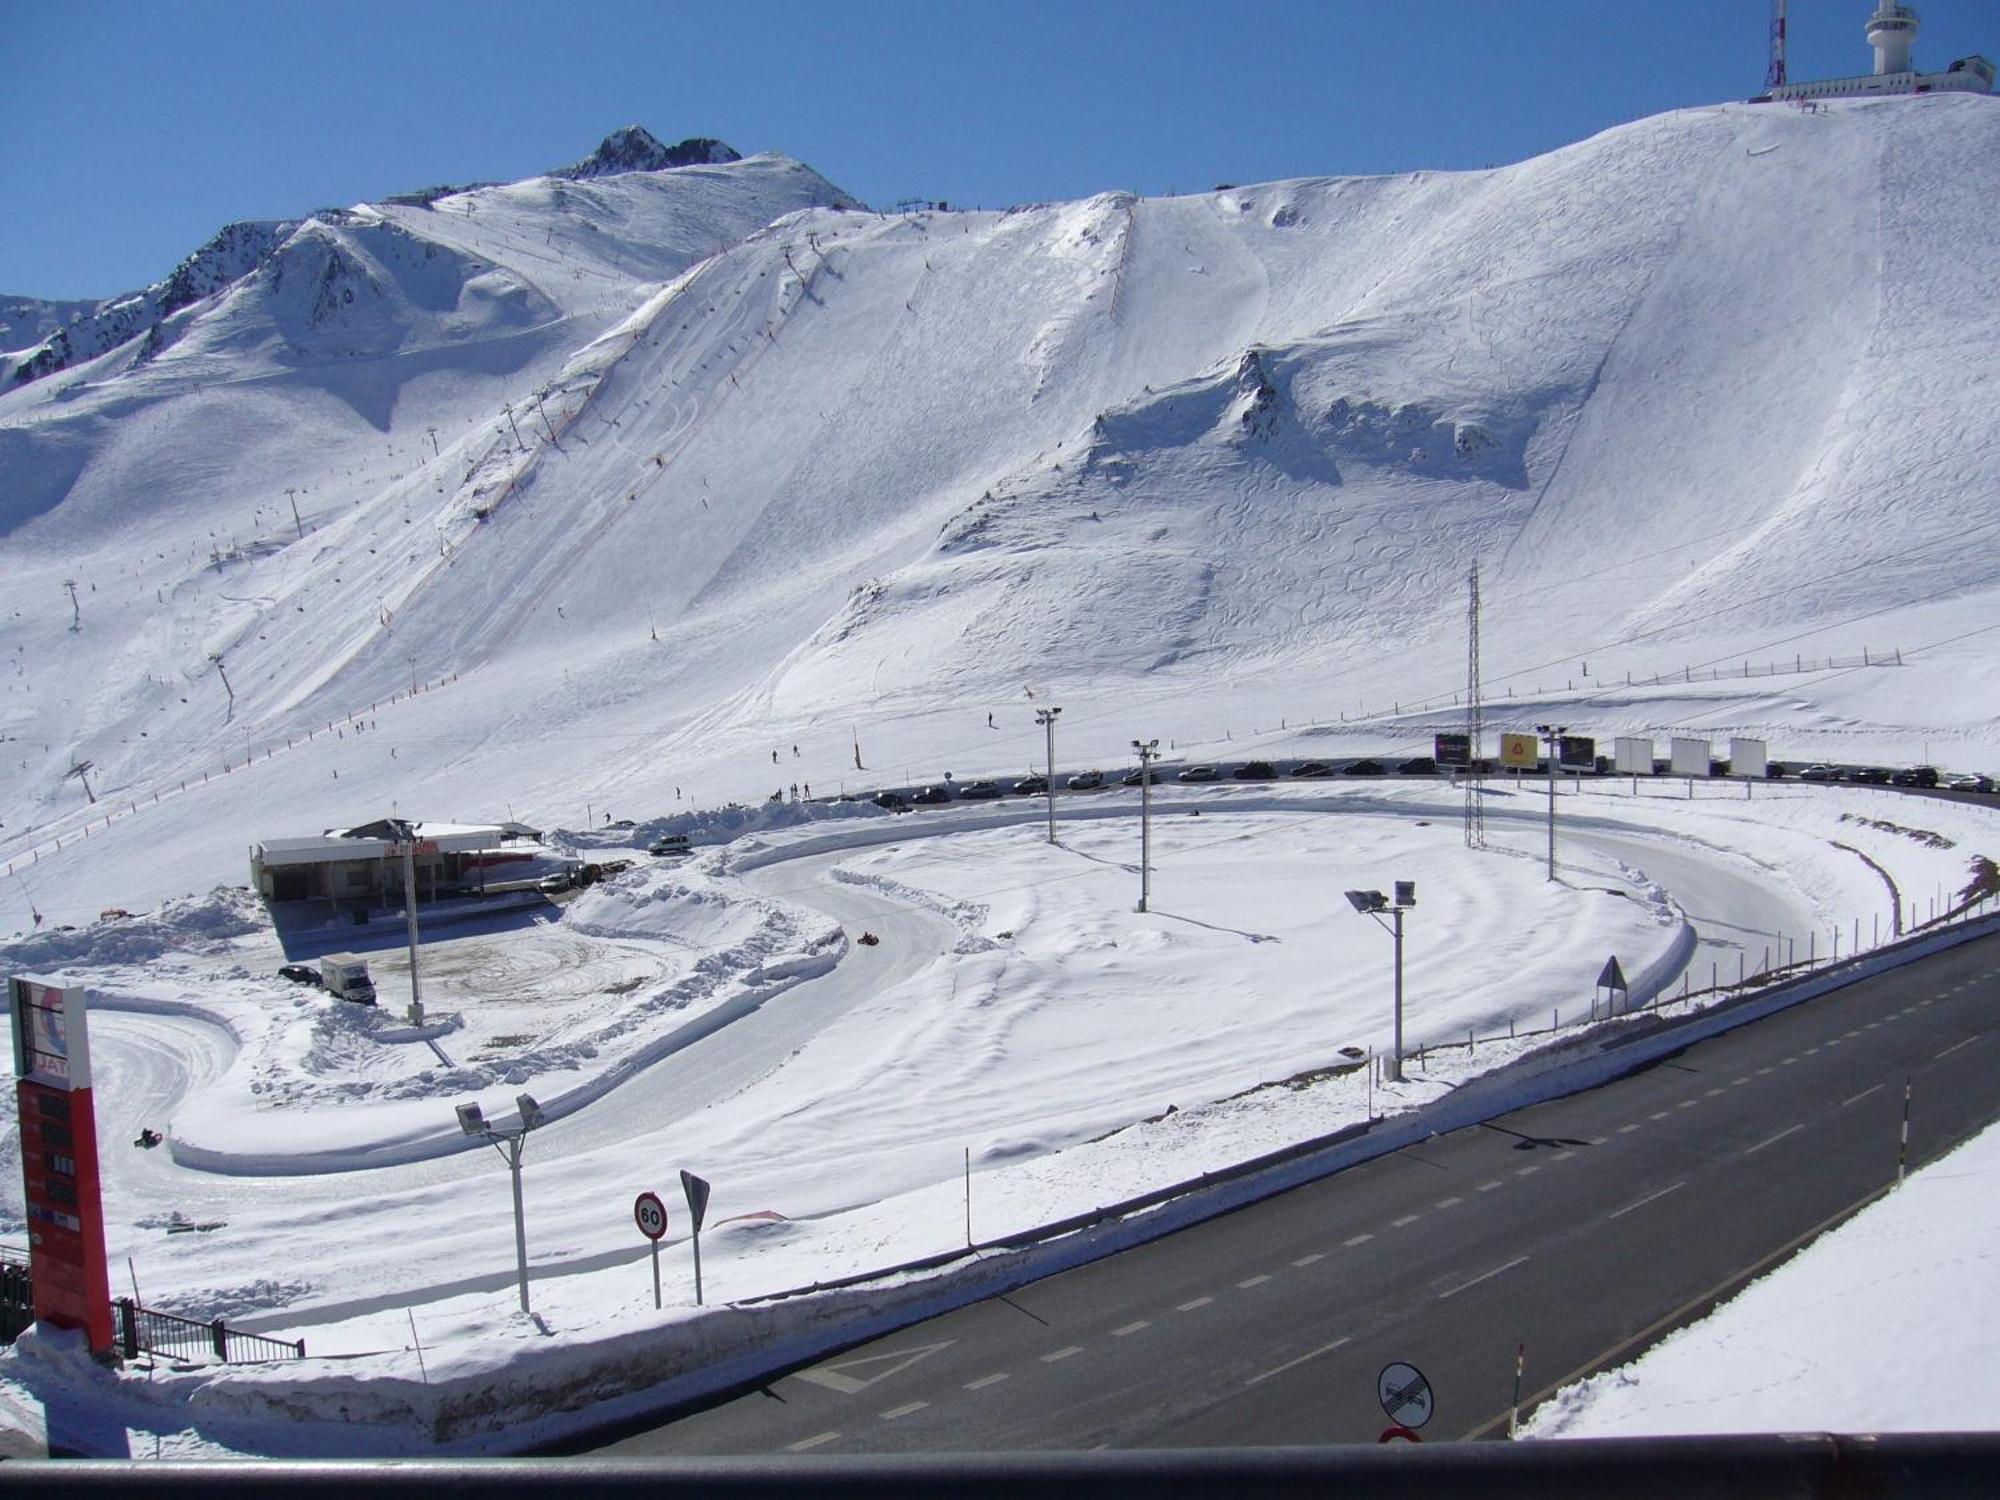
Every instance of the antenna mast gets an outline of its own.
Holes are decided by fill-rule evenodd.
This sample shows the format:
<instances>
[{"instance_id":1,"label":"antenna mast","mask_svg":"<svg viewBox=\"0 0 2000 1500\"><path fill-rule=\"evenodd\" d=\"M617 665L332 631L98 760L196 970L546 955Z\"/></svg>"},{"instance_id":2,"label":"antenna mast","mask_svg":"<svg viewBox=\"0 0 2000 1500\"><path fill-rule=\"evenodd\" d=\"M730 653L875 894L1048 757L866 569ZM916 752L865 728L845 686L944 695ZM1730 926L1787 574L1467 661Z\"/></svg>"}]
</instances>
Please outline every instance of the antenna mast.
<instances>
[{"instance_id":1,"label":"antenna mast","mask_svg":"<svg viewBox=\"0 0 2000 1500\"><path fill-rule=\"evenodd\" d=\"M1787 71L1785 51L1786 41L1786 0L1771 0L1770 48L1771 56L1765 82L1767 90L1779 88L1787 84Z\"/></svg>"},{"instance_id":2,"label":"antenna mast","mask_svg":"<svg viewBox=\"0 0 2000 1500\"><path fill-rule=\"evenodd\" d=\"M1480 602L1478 565L1475 558L1469 570L1467 700L1467 733L1471 760L1464 785L1463 827L1466 846L1477 850L1485 847L1483 804L1479 788L1479 763L1482 758L1482 718L1479 631Z\"/></svg>"}]
</instances>

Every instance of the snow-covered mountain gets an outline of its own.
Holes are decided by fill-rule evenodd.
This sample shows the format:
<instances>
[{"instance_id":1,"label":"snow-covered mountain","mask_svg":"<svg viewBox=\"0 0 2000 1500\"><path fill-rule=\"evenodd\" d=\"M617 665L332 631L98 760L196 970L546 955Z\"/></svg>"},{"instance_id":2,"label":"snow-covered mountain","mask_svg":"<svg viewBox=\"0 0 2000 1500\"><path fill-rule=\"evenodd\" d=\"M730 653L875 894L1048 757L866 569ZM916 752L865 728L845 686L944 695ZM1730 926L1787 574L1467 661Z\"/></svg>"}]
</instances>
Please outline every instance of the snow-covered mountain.
<instances>
[{"instance_id":1,"label":"snow-covered mountain","mask_svg":"<svg viewBox=\"0 0 2000 1500\"><path fill-rule=\"evenodd\" d=\"M232 879L250 837L365 820L396 802L437 815L565 817L767 794L777 774L821 783L1023 767L1041 748L1015 711L989 736L985 713L1057 698L1069 755L1107 759L1135 733L1185 740L1435 701L1445 716L1464 681L1464 576L1482 564L1488 699L1604 732L1684 722L1624 678L1903 648L1902 667L1746 679L1693 710L1711 732L1763 732L1793 754L1844 741L1977 765L1996 748L1990 498L2000 478L1990 371L2000 236L1976 191L2000 142L2000 105L1972 96L1682 110L1494 171L1294 181L1163 200L1118 195L990 213L873 214L784 157L530 181L322 214L290 230L253 270L124 344L0 397L0 518L14 675L0 715L11 756L0 856L86 816L73 764L90 760L95 789L130 806L169 788L158 812ZM190 774L270 752L227 792L177 795ZM103 833L101 859L142 864L144 817ZM288 740L361 711L371 731L284 750ZM1371 725L1376 742L1426 744L1429 719ZM415 681L446 688L369 711ZM137 883L201 884L179 865Z\"/></svg>"}]
</instances>

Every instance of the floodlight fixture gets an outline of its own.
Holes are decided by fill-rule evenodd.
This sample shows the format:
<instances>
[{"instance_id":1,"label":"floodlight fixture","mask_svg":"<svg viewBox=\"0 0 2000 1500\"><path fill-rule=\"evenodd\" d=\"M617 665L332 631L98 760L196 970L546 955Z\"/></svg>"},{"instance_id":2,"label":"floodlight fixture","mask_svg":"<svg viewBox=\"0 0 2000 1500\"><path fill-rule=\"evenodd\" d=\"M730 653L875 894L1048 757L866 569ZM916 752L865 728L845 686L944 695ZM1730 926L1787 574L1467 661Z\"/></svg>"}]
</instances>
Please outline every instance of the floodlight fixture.
<instances>
[{"instance_id":1,"label":"floodlight fixture","mask_svg":"<svg viewBox=\"0 0 2000 1500\"><path fill-rule=\"evenodd\" d=\"M544 1113L542 1108L532 1096L524 1092L517 1096L517 1104L520 1114L521 1126L524 1131L536 1128L544 1121Z\"/></svg>"},{"instance_id":2,"label":"floodlight fixture","mask_svg":"<svg viewBox=\"0 0 2000 1500\"><path fill-rule=\"evenodd\" d=\"M1395 905L1400 908L1413 907L1416 903L1416 886L1414 881L1399 881L1394 882L1394 897Z\"/></svg>"},{"instance_id":3,"label":"floodlight fixture","mask_svg":"<svg viewBox=\"0 0 2000 1500\"><path fill-rule=\"evenodd\" d=\"M471 1136L484 1135L488 1129L481 1106L476 1102L456 1105L456 1114L460 1127L464 1134Z\"/></svg>"},{"instance_id":4,"label":"floodlight fixture","mask_svg":"<svg viewBox=\"0 0 2000 1500\"><path fill-rule=\"evenodd\" d=\"M1348 890L1344 894L1357 913L1368 914L1386 907L1387 901L1382 892L1373 890Z\"/></svg>"}]
</instances>

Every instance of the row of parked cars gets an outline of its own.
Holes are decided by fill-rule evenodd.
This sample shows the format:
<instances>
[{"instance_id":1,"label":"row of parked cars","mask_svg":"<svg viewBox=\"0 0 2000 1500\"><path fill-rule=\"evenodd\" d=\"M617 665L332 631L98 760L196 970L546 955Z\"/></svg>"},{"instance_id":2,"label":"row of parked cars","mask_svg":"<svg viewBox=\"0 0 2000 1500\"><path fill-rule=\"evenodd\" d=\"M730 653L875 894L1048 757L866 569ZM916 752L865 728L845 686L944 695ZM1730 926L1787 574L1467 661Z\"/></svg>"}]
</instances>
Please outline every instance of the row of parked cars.
<instances>
[{"instance_id":1,"label":"row of parked cars","mask_svg":"<svg viewBox=\"0 0 2000 1500\"><path fill-rule=\"evenodd\" d=\"M1152 766L1148 780L1155 786L1171 781L1186 783L1324 778L1335 775L1358 776L1407 775L1436 775L1438 767L1431 757L1414 757L1392 767L1371 758L1338 763L1310 759L1283 769L1266 760L1250 760L1231 767L1202 763L1174 769ZM1032 774L1013 781L983 779L960 783L946 781L922 786L909 793L888 790L873 795L872 802L893 811L954 802L999 799L1009 795L1046 795L1049 789L1046 777ZM1081 771L1066 778L1062 784L1071 791L1094 791L1110 785L1138 786L1147 773L1136 767L1110 778L1100 770Z\"/></svg>"},{"instance_id":2,"label":"row of parked cars","mask_svg":"<svg viewBox=\"0 0 2000 1500\"><path fill-rule=\"evenodd\" d=\"M1836 766L1817 764L1800 769L1798 779L1811 782L1889 785L1920 789L1937 788L1968 792L1989 793L1995 790L1995 781L1986 775L1973 773L1945 774L1931 766L1923 765L1896 770L1877 766Z\"/></svg>"}]
</instances>

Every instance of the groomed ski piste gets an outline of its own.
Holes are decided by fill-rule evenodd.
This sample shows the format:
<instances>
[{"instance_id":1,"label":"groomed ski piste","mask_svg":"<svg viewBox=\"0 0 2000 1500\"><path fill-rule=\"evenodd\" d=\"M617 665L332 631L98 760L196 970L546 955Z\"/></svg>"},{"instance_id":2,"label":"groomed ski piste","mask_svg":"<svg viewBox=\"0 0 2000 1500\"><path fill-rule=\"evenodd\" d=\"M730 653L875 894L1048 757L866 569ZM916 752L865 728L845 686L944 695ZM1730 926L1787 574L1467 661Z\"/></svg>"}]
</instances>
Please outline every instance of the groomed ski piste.
<instances>
[{"instance_id":1,"label":"groomed ski piste","mask_svg":"<svg viewBox=\"0 0 2000 1500\"><path fill-rule=\"evenodd\" d=\"M782 157L574 184L545 179L308 223L262 270L182 313L155 350L126 347L0 396L7 620L0 965L89 987L112 1263L148 1305L308 1344L303 1362L102 1372L64 1338L29 1334L0 1363L17 1421L83 1451L134 1455L509 1452L977 1289L1001 1251L818 1296L754 1300L964 1246L995 1240L1442 1098L1469 1079L1586 1038L1606 957L1677 1014L1738 975L1869 946L1983 895L1993 810L1860 787L1587 779L1559 797L1559 881L1546 880L1541 786L1494 786L1478 852L1442 779L1165 787L1155 799L1152 909L1139 914L1136 790L1063 796L1054 846L1031 798L894 815L829 794L1042 768L1034 708L1061 704L1057 770L1129 764L1131 739L1158 736L1174 762L1418 754L1464 719L1465 573L1482 564L1488 733L1558 719L1580 733L1762 737L1778 759L1995 766L1993 586L1982 560L2000 451L1984 381L1996 229L1957 186L1994 154L1992 101L1932 98L1796 111L1727 106L1660 116L1514 167L953 214L874 215ZM275 978L282 954L244 880L248 843L394 814L541 824L559 854L690 831L691 862L638 867L513 931L425 943L426 1028L404 1024L401 959L374 956L385 1004L369 1013ZM507 1169L452 1117L473 1099L503 1124L523 1090L546 1107L523 1171L534 1317L516 1309ZM1389 939L1339 894L1416 880L1407 954L1409 1081L1374 1077L1391 1030ZM697 1311L674 1174L685 1167L714 1182ZM667 1306L657 1311L632 1197L668 1199ZM14 1159L0 1163L0 1235L24 1232Z\"/></svg>"}]
</instances>

